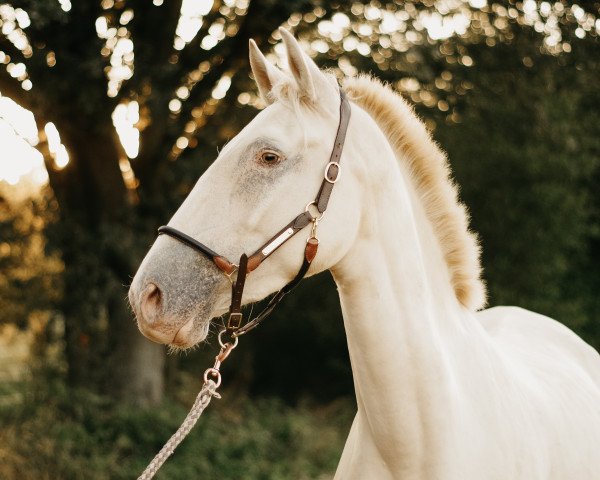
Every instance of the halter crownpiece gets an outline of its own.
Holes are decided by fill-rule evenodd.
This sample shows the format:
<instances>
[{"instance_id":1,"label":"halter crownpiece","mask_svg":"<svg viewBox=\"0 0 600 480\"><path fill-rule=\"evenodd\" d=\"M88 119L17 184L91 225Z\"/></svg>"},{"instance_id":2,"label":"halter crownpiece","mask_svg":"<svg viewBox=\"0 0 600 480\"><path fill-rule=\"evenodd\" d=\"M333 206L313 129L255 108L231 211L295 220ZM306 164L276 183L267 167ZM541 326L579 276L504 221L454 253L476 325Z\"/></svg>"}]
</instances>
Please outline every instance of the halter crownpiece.
<instances>
[{"instance_id":1,"label":"halter crownpiece","mask_svg":"<svg viewBox=\"0 0 600 480\"><path fill-rule=\"evenodd\" d=\"M232 297L225 332L235 339L256 327L271 313L284 296L296 286L303 279L316 255L319 243L316 233L318 224L325 212L334 186L341 176L340 162L351 112L350 104L344 93L340 88L340 118L333 148L328 162L325 167L323 180L315 200L307 204L305 209L250 256L242 254L238 265L231 262L224 256L217 253L192 237L170 226L161 226L157 233L168 235L205 255L232 281ZM296 276L273 296L263 311L242 326L243 319L241 311L242 299L246 276L255 269L269 256L310 223L312 223L311 233L307 241L302 264ZM232 276L237 270L237 278L233 281Z\"/></svg>"}]
</instances>

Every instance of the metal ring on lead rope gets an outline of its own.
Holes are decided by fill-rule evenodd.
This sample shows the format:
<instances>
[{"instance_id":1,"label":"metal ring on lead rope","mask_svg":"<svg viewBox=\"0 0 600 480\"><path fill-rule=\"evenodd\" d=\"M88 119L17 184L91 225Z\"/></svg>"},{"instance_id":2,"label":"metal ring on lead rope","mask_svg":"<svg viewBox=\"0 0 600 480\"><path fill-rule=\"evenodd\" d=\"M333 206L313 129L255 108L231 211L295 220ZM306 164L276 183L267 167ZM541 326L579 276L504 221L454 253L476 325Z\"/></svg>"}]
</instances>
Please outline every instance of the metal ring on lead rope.
<instances>
[{"instance_id":1,"label":"metal ring on lead rope","mask_svg":"<svg viewBox=\"0 0 600 480\"><path fill-rule=\"evenodd\" d=\"M222 336L226 331L226 329L222 329L219 333L218 337L218 341L221 348L226 348L226 345L230 342L223 342ZM237 346L239 339L238 337L232 335L232 338L234 338L234 341L231 348L235 348Z\"/></svg>"},{"instance_id":2,"label":"metal ring on lead rope","mask_svg":"<svg viewBox=\"0 0 600 480\"><path fill-rule=\"evenodd\" d=\"M204 374L204 378L203 378L205 383L208 383L209 377L209 375L215 378L216 378L215 384L215 388L219 387L221 383L221 375L219 371L215 368L210 368L206 370Z\"/></svg>"}]
</instances>

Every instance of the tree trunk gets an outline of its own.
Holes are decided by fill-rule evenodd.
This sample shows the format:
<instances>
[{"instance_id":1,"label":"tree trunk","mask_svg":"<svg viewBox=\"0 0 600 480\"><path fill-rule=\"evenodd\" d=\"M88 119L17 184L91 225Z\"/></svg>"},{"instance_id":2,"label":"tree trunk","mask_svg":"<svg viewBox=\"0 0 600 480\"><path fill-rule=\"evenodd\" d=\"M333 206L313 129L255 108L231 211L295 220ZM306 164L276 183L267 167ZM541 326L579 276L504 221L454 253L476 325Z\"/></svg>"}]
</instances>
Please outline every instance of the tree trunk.
<instances>
[{"instance_id":1,"label":"tree trunk","mask_svg":"<svg viewBox=\"0 0 600 480\"><path fill-rule=\"evenodd\" d=\"M122 295L115 295L110 309L112 346L110 353L110 377L107 384L109 392L122 400L141 406L147 406L157 404L162 400L164 389L165 367L165 347L152 342L144 337L139 331L136 324L127 308Z\"/></svg>"},{"instance_id":2,"label":"tree trunk","mask_svg":"<svg viewBox=\"0 0 600 480\"><path fill-rule=\"evenodd\" d=\"M130 204L119 169L120 151L112 125L90 128L84 120L78 122L75 130L70 124L59 128L73 160L63 171L51 173L51 183L60 206L60 220L54 228L54 239L62 252L65 269L65 289L62 308L65 316L66 350L69 384L105 390L123 400L140 405L155 404L161 400L164 388L164 348L145 339L137 329L127 306L126 288L137 266L140 236L135 230L139 222L136 209Z\"/></svg>"}]
</instances>

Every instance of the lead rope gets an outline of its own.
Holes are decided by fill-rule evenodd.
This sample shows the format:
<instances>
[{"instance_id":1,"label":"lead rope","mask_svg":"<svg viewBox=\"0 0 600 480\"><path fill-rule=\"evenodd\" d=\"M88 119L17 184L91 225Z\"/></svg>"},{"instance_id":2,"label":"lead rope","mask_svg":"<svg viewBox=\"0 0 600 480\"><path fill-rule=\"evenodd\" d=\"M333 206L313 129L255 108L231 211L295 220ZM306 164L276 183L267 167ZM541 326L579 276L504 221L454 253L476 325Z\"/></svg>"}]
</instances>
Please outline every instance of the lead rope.
<instances>
[{"instance_id":1,"label":"lead rope","mask_svg":"<svg viewBox=\"0 0 600 480\"><path fill-rule=\"evenodd\" d=\"M211 380L204 384L197 397L190 411L176 433L171 437L138 478L138 480L148 480L152 479L164 463L173 453L177 447L190 432L195 425L201 415L210 402L212 397L221 398L216 391L216 383Z\"/></svg>"},{"instance_id":2,"label":"lead rope","mask_svg":"<svg viewBox=\"0 0 600 480\"><path fill-rule=\"evenodd\" d=\"M226 330L224 328L219 335L219 342L221 346L221 350L215 358L215 363L213 367L206 370L204 374L204 384L196 398L192 407L181 425L175 433L170 438L138 478L138 480L151 480L162 466L193 428L204 411L211 401L213 397L220 399L221 397L217 390L221 383L221 379L220 368L223 361L225 361L231 352L238 345L238 338L236 337L233 343L227 342L223 344L222 337Z\"/></svg>"}]
</instances>

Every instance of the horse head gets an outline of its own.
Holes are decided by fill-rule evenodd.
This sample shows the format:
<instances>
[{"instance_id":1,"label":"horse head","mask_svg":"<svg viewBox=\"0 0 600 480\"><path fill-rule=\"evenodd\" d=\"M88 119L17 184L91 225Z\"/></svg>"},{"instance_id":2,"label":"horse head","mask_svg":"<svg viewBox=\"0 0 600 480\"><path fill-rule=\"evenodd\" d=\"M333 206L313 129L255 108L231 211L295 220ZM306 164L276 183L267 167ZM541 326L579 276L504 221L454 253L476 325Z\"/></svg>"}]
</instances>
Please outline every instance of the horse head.
<instances>
[{"instance_id":1,"label":"horse head","mask_svg":"<svg viewBox=\"0 0 600 480\"><path fill-rule=\"evenodd\" d=\"M270 63L259 50L254 42L250 40L250 65L260 93L267 106L235 137L223 148L214 162L201 177L184 202L167 225L197 239L224 257L235 261L244 252L253 252L314 199L324 176L324 169L333 148L340 119L340 96L338 84L333 77L321 71L288 31L280 29L287 52L289 70L282 71ZM212 261L188 246L167 235L160 235L148 252L133 280L128 295L141 332L152 340L185 348L193 346L207 337L211 320L227 312L231 295L230 281ZM360 169L345 159L343 181L339 183L328 207L326 218L319 225L320 248L309 275L328 269L342 258L348 250L357 231L360 215ZM295 235L247 277L243 303L258 301L286 285L298 271L305 249L307 235Z\"/></svg>"}]
</instances>

